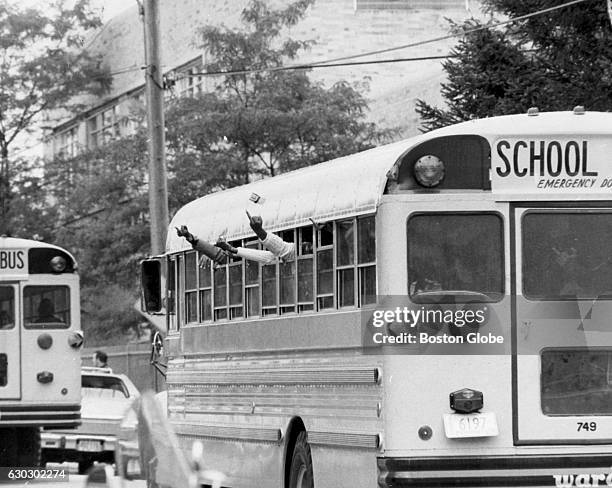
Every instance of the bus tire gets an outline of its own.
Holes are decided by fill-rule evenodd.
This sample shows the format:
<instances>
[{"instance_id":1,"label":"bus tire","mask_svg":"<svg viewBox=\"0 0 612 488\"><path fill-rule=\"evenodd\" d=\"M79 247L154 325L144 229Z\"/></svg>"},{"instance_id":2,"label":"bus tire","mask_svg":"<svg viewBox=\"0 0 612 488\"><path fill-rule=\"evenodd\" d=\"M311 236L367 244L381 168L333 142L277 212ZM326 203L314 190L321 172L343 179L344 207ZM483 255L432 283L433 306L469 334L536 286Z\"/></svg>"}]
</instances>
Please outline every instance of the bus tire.
<instances>
[{"instance_id":1,"label":"bus tire","mask_svg":"<svg viewBox=\"0 0 612 488\"><path fill-rule=\"evenodd\" d=\"M41 442L40 427L16 428L18 438L17 447L17 462L16 466L25 467L39 467L41 463Z\"/></svg>"},{"instance_id":2,"label":"bus tire","mask_svg":"<svg viewBox=\"0 0 612 488\"><path fill-rule=\"evenodd\" d=\"M17 466L18 440L17 432L15 428L2 428L0 431L0 439L3 439L0 443L0 466L7 467Z\"/></svg>"},{"instance_id":3,"label":"bus tire","mask_svg":"<svg viewBox=\"0 0 612 488\"><path fill-rule=\"evenodd\" d=\"M311 452L307 437L307 433L303 431L298 434L295 445L293 450L289 476L289 488L314 488L313 471Z\"/></svg>"}]
</instances>

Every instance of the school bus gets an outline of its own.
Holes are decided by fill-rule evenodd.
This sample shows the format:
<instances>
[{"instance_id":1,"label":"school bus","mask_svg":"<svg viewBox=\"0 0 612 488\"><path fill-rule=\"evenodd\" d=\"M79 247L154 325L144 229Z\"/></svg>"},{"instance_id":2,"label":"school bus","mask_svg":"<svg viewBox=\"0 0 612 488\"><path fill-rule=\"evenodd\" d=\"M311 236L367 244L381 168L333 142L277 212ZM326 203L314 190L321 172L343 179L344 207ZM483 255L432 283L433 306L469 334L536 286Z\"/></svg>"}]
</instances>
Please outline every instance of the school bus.
<instances>
[{"instance_id":1,"label":"school bus","mask_svg":"<svg viewBox=\"0 0 612 488\"><path fill-rule=\"evenodd\" d=\"M612 263L612 113L575 111L510 115L470 121L377 148L202 197L179 209L169 227L166 252L143 262L144 306L165 315L168 328L163 350L167 361L168 417L186 450L195 438L203 442L206 465L227 475L226 486L324 487L589 486L612 484ZM260 248L244 210L263 217L265 229L296 245L296 259L263 264L236 258L214 267L209 260L198 266L199 256L174 229L185 224L196 237L214 242L222 235L235 246Z\"/></svg>"},{"instance_id":2,"label":"school bus","mask_svg":"<svg viewBox=\"0 0 612 488\"><path fill-rule=\"evenodd\" d=\"M81 363L80 354L83 341L80 324L79 279L75 260L71 254L59 247L39 241L0 236L0 466L20 467L35 467L40 461L40 429L46 427L75 427L80 424L81 391L80 369Z\"/></svg>"}]
</instances>

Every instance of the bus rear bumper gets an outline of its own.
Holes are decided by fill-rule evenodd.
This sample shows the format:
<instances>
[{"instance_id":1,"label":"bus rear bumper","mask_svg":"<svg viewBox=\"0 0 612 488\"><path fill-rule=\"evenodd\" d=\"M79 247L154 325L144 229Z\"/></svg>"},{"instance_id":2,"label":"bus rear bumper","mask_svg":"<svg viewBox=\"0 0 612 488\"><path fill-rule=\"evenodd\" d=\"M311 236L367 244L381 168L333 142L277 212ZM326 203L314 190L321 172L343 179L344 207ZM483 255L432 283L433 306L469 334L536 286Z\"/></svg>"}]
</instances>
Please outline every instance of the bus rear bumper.
<instances>
[{"instance_id":1,"label":"bus rear bumper","mask_svg":"<svg viewBox=\"0 0 612 488\"><path fill-rule=\"evenodd\" d=\"M612 454L557 455L475 456L427 458L378 458L378 487L434 487L438 488L455 487L560 487L591 486L612 486Z\"/></svg>"},{"instance_id":2,"label":"bus rear bumper","mask_svg":"<svg viewBox=\"0 0 612 488\"><path fill-rule=\"evenodd\" d=\"M9 426L15 427L38 426L42 426L56 428L68 428L76 427L81 424L81 408L80 404L68 405L42 405L0 405L0 427Z\"/></svg>"}]
</instances>

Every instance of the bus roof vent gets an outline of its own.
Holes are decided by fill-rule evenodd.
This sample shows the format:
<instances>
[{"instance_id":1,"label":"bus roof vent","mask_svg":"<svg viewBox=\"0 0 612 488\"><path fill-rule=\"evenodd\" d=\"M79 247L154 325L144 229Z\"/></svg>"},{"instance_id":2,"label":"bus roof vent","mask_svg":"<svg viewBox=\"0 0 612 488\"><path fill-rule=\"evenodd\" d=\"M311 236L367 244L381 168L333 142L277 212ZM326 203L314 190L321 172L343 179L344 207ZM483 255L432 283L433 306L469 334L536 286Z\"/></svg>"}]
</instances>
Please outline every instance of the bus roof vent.
<instances>
[{"instance_id":1,"label":"bus roof vent","mask_svg":"<svg viewBox=\"0 0 612 488\"><path fill-rule=\"evenodd\" d=\"M527 112L527 115L530 116L537 116L539 113L539 109L536 107L530 107Z\"/></svg>"},{"instance_id":2,"label":"bus roof vent","mask_svg":"<svg viewBox=\"0 0 612 488\"><path fill-rule=\"evenodd\" d=\"M584 106L579 105L574 107L573 112L576 115L583 115L587 112L586 111Z\"/></svg>"}]
</instances>

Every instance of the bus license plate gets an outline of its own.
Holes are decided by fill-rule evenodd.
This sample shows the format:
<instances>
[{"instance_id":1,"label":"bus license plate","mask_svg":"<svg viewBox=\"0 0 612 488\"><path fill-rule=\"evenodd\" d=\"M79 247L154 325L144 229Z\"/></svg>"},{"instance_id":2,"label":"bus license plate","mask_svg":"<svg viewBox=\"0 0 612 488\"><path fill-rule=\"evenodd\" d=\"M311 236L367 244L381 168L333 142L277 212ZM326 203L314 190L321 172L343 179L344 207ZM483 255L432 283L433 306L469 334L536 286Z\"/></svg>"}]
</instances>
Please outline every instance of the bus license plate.
<instances>
[{"instance_id":1,"label":"bus license plate","mask_svg":"<svg viewBox=\"0 0 612 488\"><path fill-rule=\"evenodd\" d=\"M444 423L445 433L448 438L487 437L497 436L499 433L495 414L491 412L487 413L463 414L444 414Z\"/></svg>"},{"instance_id":2,"label":"bus license plate","mask_svg":"<svg viewBox=\"0 0 612 488\"><path fill-rule=\"evenodd\" d=\"M77 451L93 452L97 452L102 451L102 442L97 440L79 440L77 444Z\"/></svg>"}]
</instances>

